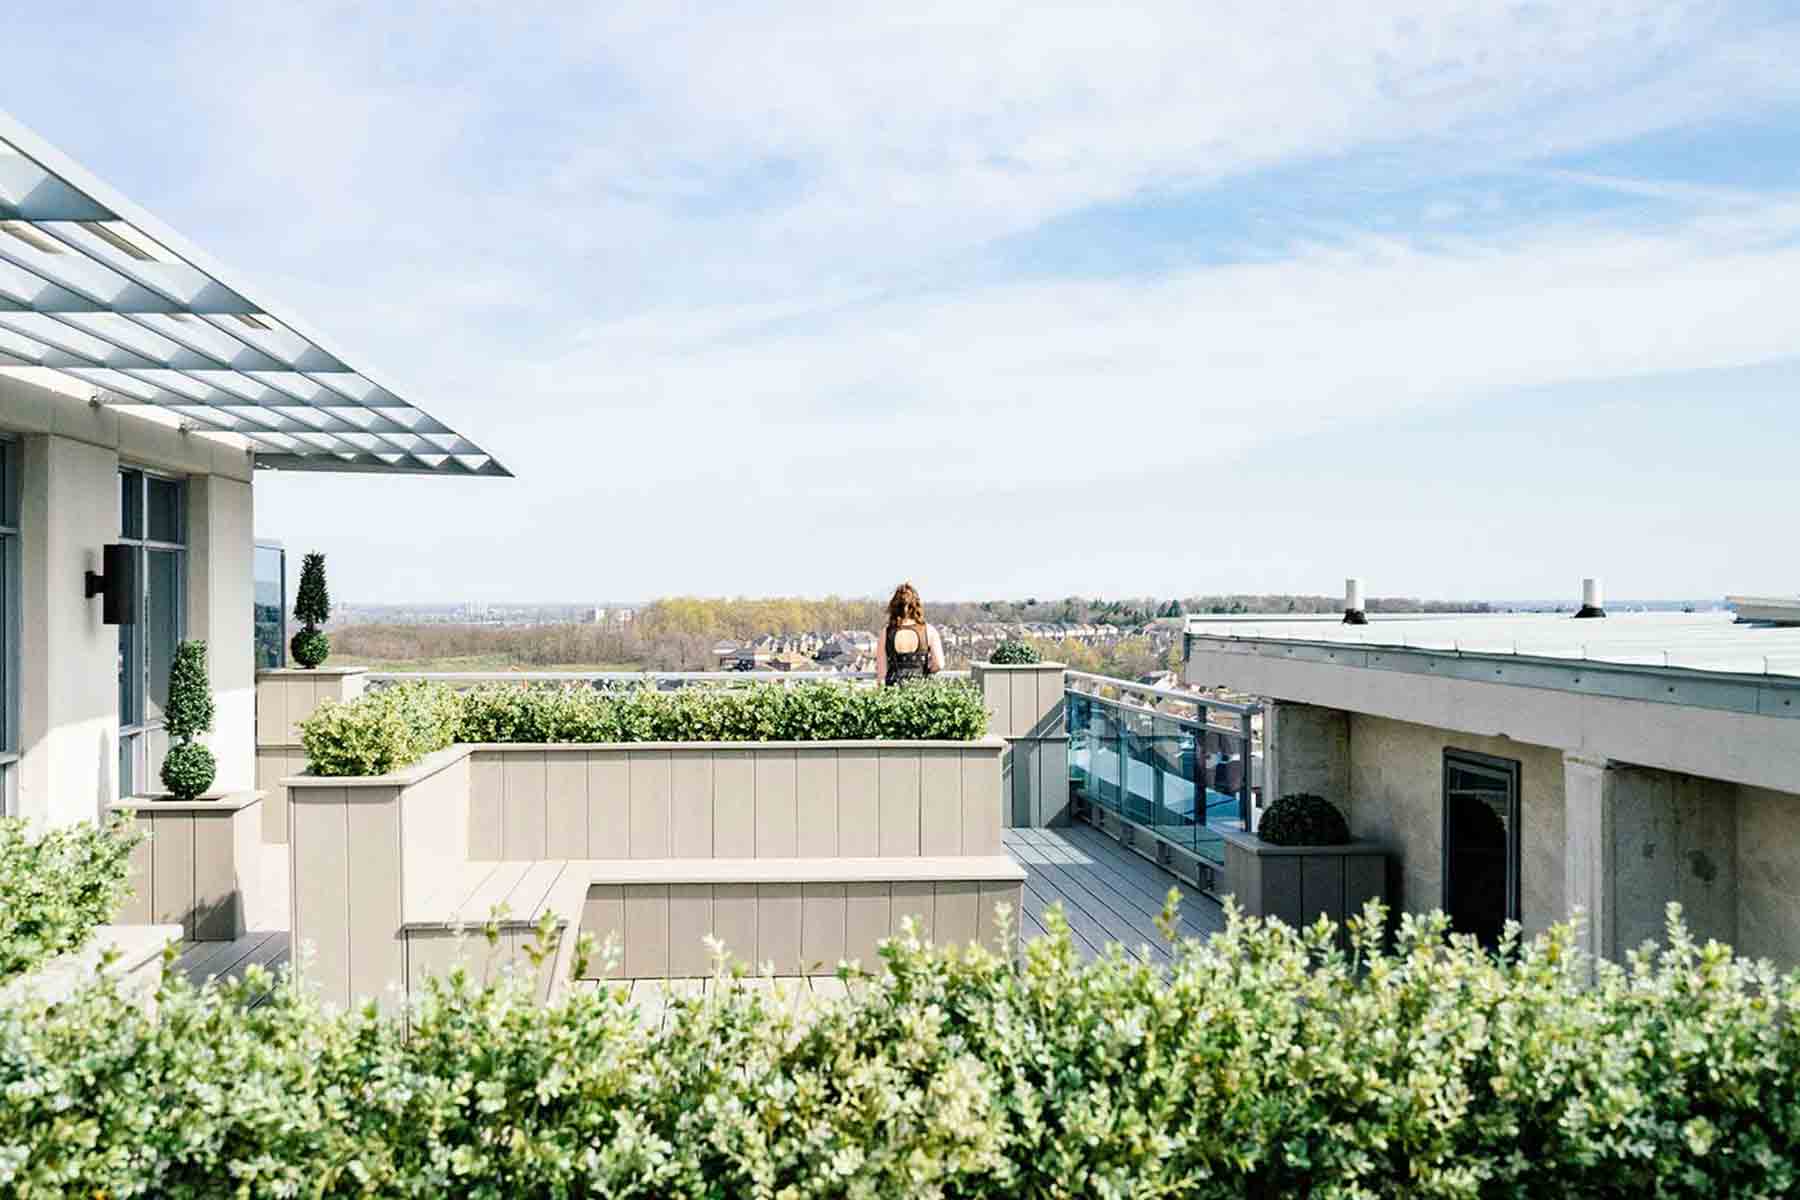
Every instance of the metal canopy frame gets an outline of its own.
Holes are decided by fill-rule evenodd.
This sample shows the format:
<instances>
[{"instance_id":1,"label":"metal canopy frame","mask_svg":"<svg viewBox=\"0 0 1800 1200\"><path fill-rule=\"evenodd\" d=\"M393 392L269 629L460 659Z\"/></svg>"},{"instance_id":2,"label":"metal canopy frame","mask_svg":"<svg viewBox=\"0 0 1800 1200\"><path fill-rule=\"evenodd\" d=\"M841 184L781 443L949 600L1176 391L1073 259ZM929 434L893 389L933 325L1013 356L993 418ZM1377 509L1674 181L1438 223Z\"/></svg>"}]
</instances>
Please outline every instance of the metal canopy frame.
<instances>
[{"instance_id":1,"label":"metal canopy frame","mask_svg":"<svg viewBox=\"0 0 1800 1200\"><path fill-rule=\"evenodd\" d=\"M0 109L0 365L54 369L93 387L103 404L155 406L176 413L189 428L243 437L260 467L288 470L490 476L512 475L492 455L357 369L298 322L250 298L250 291L198 250Z\"/></svg>"}]
</instances>

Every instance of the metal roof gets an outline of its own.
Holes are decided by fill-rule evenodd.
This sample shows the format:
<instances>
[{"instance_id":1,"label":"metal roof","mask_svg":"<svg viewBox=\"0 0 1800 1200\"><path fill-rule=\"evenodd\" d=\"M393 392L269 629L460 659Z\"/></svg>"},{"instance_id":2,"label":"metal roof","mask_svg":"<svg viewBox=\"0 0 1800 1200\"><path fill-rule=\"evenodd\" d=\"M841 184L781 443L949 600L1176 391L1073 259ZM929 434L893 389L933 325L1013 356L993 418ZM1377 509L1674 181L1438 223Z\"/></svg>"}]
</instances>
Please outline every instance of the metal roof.
<instances>
[{"instance_id":1,"label":"metal roof","mask_svg":"<svg viewBox=\"0 0 1800 1200\"><path fill-rule=\"evenodd\" d=\"M1678 669L1734 675L1800 677L1800 628L1737 623L1729 611L1705 613L1614 613L1602 619L1577 620L1566 614L1545 613L1478 615L1390 621L1372 614L1368 625L1346 625L1329 620L1285 621L1248 617L1229 622L1214 618L1189 622L1188 636L1225 640L1386 647L1429 653L1495 655L1602 663L1624 668Z\"/></svg>"},{"instance_id":2,"label":"metal roof","mask_svg":"<svg viewBox=\"0 0 1800 1200\"><path fill-rule=\"evenodd\" d=\"M104 404L156 406L173 412L194 429L244 438L259 466L291 470L510 476L490 454L353 366L324 340L263 301L231 274L4 112L0 110L0 366L51 368L92 387Z\"/></svg>"}]
</instances>

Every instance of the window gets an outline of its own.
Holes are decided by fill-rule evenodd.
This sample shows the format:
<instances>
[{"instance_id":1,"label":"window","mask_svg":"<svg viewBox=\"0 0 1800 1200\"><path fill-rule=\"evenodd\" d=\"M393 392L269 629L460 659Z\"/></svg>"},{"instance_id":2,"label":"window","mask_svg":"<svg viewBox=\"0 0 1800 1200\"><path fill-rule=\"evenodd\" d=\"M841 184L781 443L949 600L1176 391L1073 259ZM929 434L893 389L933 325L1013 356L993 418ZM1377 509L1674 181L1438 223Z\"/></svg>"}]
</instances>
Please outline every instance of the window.
<instances>
[{"instance_id":1,"label":"window","mask_svg":"<svg viewBox=\"0 0 1800 1200\"><path fill-rule=\"evenodd\" d=\"M285 551L279 543L259 542L255 544L253 565L255 665L259 669L276 669L284 666L286 646Z\"/></svg>"},{"instance_id":2,"label":"window","mask_svg":"<svg viewBox=\"0 0 1800 1200\"><path fill-rule=\"evenodd\" d=\"M120 539L136 548L139 588L136 624L119 627L120 795L135 795L147 791L159 775L167 743L163 720L170 672L176 647L185 635L186 521L184 482L130 467L120 470Z\"/></svg>"},{"instance_id":3,"label":"window","mask_svg":"<svg viewBox=\"0 0 1800 1200\"><path fill-rule=\"evenodd\" d=\"M1474 934L1485 946L1497 945L1506 921L1520 919L1520 763L1456 749L1444 751L1443 902L1455 932Z\"/></svg>"},{"instance_id":4,"label":"window","mask_svg":"<svg viewBox=\"0 0 1800 1200\"><path fill-rule=\"evenodd\" d=\"M20 580L18 447L11 439L0 439L0 813L11 816L17 813L17 766L19 757L21 633L18 619Z\"/></svg>"}]
</instances>

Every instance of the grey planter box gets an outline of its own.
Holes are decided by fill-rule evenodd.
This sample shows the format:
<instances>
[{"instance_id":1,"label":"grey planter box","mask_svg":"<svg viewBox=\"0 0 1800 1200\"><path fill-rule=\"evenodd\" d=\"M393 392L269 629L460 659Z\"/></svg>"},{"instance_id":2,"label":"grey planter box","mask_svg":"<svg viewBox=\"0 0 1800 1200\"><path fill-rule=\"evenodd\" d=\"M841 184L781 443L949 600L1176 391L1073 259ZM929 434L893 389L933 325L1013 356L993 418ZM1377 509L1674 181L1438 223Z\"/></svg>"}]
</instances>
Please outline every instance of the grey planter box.
<instances>
[{"instance_id":1,"label":"grey planter box","mask_svg":"<svg viewBox=\"0 0 1800 1200\"><path fill-rule=\"evenodd\" d=\"M1386 851L1381 845L1364 841L1335 846L1276 846L1252 834L1234 830L1222 831L1225 848L1225 887L1249 916L1279 919L1296 928L1310 924L1322 915L1341 925L1346 917L1359 914L1367 899L1386 899Z\"/></svg>"}]
</instances>

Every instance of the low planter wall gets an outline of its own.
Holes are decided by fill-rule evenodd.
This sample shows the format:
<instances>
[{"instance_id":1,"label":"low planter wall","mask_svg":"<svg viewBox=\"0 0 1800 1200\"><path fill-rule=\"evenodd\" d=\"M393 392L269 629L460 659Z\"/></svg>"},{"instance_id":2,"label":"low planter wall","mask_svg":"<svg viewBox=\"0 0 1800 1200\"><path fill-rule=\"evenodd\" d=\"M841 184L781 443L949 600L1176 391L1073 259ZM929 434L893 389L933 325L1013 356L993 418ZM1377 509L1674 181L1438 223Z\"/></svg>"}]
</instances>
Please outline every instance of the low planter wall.
<instances>
[{"instance_id":1,"label":"low planter wall","mask_svg":"<svg viewBox=\"0 0 1800 1200\"><path fill-rule=\"evenodd\" d=\"M314 949L305 971L336 1004L416 985L422 969L441 970L460 952L488 970L499 960L520 961L535 917L547 910L596 934L629 933L627 974L660 975L689 963L687 943L714 931L744 961L759 961L765 945L798 968L809 950L868 942L879 902L883 935L895 926L895 913L912 913L954 936L982 937L980 915L1002 901L1018 906L1019 873L1002 857L1002 739L961 742L640 743L611 745L458 745L392 775L365 778L289 777L293 939ZM457 942L454 925L480 925L493 900L504 900L511 912L497 957L477 937ZM622 880L634 862L650 864L651 876L613 884L561 876L562 867ZM851 883L881 890L851 915ZM681 863L732 865L688 873ZM663 938L642 935L659 914ZM698 920L689 940L676 918Z\"/></svg>"},{"instance_id":2,"label":"low planter wall","mask_svg":"<svg viewBox=\"0 0 1800 1200\"><path fill-rule=\"evenodd\" d=\"M615 745L477 745L472 747L468 853L473 859L620 858L890 857L1001 853L1003 744L998 738L969 742L638 743Z\"/></svg>"},{"instance_id":3,"label":"low planter wall","mask_svg":"<svg viewBox=\"0 0 1800 1200\"><path fill-rule=\"evenodd\" d=\"M1066 667L1063 663L1001 664L978 662L971 665L971 677L982 692L990 720L990 731L1006 740L1007 750L1002 768L1009 802L1003 819L1008 827L1044 827L1067 824L1070 818L1065 705Z\"/></svg>"},{"instance_id":4,"label":"low planter wall","mask_svg":"<svg viewBox=\"0 0 1800 1200\"><path fill-rule=\"evenodd\" d=\"M1335 846L1276 846L1253 834L1226 829L1221 833L1225 847L1225 890L1234 894L1248 916L1277 918L1297 928L1313 923L1321 914L1341 926L1346 917L1359 914L1366 900L1386 898L1386 850L1376 843L1358 842Z\"/></svg>"},{"instance_id":5,"label":"low planter wall","mask_svg":"<svg viewBox=\"0 0 1800 1200\"><path fill-rule=\"evenodd\" d=\"M327 667L312 669L287 668L258 671L256 677L256 787L265 793L262 840L271 844L285 844L288 839L287 813L288 799L280 780L304 772L307 761L300 737L299 724L327 699L343 702L355 699L365 691L367 669L359 666Z\"/></svg>"},{"instance_id":6,"label":"low planter wall","mask_svg":"<svg viewBox=\"0 0 1800 1200\"><path fill-rule=\"evenodd\" d=\"M14 1006L32 998L54 1003L66 999L80 987L103 972L119 979L121 992L149 1010L154 1008L155 995L162 978L164 946L183 937L182 926L169 924L127 926L115 924L96 926L82 948L55 958L31 972L0 985L0 1004ZM103 960L108 951L118 955L109 965Z\"/></svg>"},{"instance_id":7,"label":"low planter wall","mask_svg":"<svg viewBox=\"0 0 1800 1200\"><path fill-rule=\"evenodd\" d=\"M139 797L114 801L112 809L131 811L147 837L133 849L130 861L131 897L123 904L117 922L122 925L176 924L186 940L232 940L243 935L252 922L274 916L270 907L278 899L266 895L262 868L263 824L263 792L249 791L185 802Z\"/></svg>"}]
</instances>

